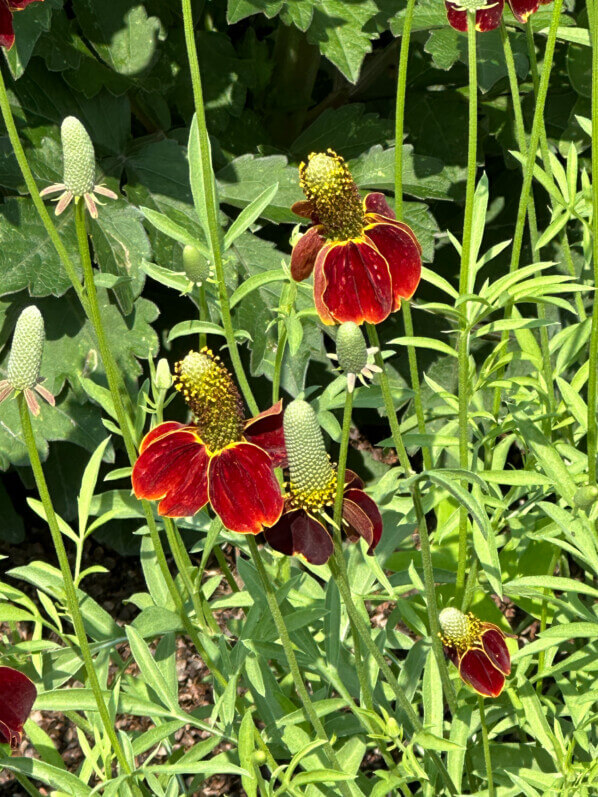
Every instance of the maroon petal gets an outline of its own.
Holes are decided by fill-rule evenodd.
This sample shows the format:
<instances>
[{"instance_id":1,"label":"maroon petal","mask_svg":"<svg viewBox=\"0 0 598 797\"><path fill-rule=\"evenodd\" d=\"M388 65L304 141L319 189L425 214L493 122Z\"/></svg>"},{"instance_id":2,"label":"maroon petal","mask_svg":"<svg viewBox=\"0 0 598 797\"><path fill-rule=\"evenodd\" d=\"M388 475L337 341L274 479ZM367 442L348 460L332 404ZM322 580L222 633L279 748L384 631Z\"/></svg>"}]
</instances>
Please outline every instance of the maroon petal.
<instances>
[{"instance_id":1,"label":"maroon petal","mask_svg":"<svg viewBox=\"0 0 598 797\"><path fill-rule=\"evenodd\" d=\"M21 741L24 724L28 717L37 695L36 687L30 679L19 671L9 667L0 667L0 737L14 749Z\"/></svg>"},{"instance_id":2,"label":"maroon petal","mask_svg":"<svg viewBox=\"0 0 598 797\"><path fill-rule=\"evenodd\" d=\"M142 453L147 447L158 439L177 430L189 428L188 426L177 422L170 421L158 425L147 434L143 439L140 446L140 453Z\"/></svg>"},{"instance_id":3,"label":"maroon petal","mask_svg":"<svg viewBox=\"0 0 598 797\"><path fill-rule=\"evenodd\" d=\"M269 454L275 467L287 467L287 457L283 427L283 416L282 399L267 410L248 420L245 425L244 435L247 441L260 447Z\"/></svg>"},{"instance_id":4,"label":"maroon petal","mask_svg":"<svg viewBox=\"0 0 598 797\"><path fill-rule=\"evenodd\" d=\"M387 218L394 219L396 218L393 210L389 206L385 196L379 192L373 192L366 195L364 202L364 208L366 213L375 213Z\"/></svg>"},{"instance_id":5,"label":"maroon petal","mask_svg":"<svg viewBox=\"0 0 598 797\"><path fill-rule=\"evenodd\" d=\"M377 505L366 493L359 489L351 489L346 491L344 495L342 512L343 518L352 530L365 539L368 544L368 554L372 555L381 538L383 527L382 519Z\"/></svg>"},{"instance_id":6,"label":"maroon petal","mask_svg":"<svg viewBox=\"0 0 598 797\"><path fill-rule=\"evenodd\" d=\"M538 10L540 4L540 0L508 0L509 5L516 19L521 23L526 23L530 15Z\"/></svg>"},{"instance_id":7,"label":"maroon petal","mask_svg":"<svg viewBox=\"0 0 598 797\"><path fill-rule=\"evenodd\" d=\"M420 282L422 263L420 251L412 236L408 234L396 224L388 223L377 223L366 228L365 233L368 240L372 242L388 263L392 280L393 304L393 311L399 308L401 298L410 299Z\"/></svg>"},{"instance_id":8,"label":"maroon petal","mask_svg":"<svg viewBox=\"0 0 598 797\"><path fill-rule=\"evenodd\" d=\"M293 248L291 256L291 274L294 280L298 282L308 278L312 273L318 253L325 244L325 240L321 235L322 227L318 225L310 228L299 240Z\"/></svg>"},{"instance_id":9,"label":"maroon petal","mask_svg":"<svg viewBox=\"0 0 598 797\"><path fill-rule=\"evenodd\" d=\"M312 202L309 200L301 200L294 203L291 207L292 212L301 217L311 219L314 224L318 224L319 220Z\"/></svg>"},{"instance_id":10,"label":"maroon petal","mask_svg":"<svg viewBox=\"0 0 598 797\"><path fill-rule=\"evenodd\" d=\"M377 324L386 319L391 311L393 303L392 286L389 265L377 249L366 241L349 241L332 245L321 250L322 262L322 271L324 288L320 297L316 296L316 284L314 280L314 294L317 312L320 301L336 323L343 323L349 321L359 324L366 322ZM318 284L317 289L321 291L322 285Z\"/></svg>"},{"instance_id":11,"label":"maroon petal","mask_svg":"<svg viewBox=\"0 0 598 797\"><path fill-rule=\"evenodd\" d=\"M227 529L235 532L257 534L276 523L282 514L284 504L279 483L274 473L272 460L264 450L253 444L241 442L233 444L212 457L208 468L209 495L210 503Z\"/></svg>"},{"instance_id":12,"label":"maroon petal","mask_svg":"<svg viewBox=\"0 0 598 797\"><path fill-rule=\"evenodd\" d=\"M192 427L184 427L155 437L148 445L144 440L145 446L133 468L132 479L133 491L138 498L151 500L162 499L158 507L159 514L171 517L183 517L195 515L208 501L207 474L209 459L206 449ZM162 423L162 427L171 425Z\"/></svg>"},{"instance_id":13,"label":"maroon petal","mask_svg":"<svg viewBox=\"0 0 598 797\"><path fill-rule=\"evenodd\" d=\"M504 0L498 0L495 4L488 8L483 9L476 11L476 30L479 32L485 32L497 28L500 24L504 6ZM455 29L462 32L467 32L467 13L464 9L460 11L455 7L459 5L458 0L452 2L445 0L445 6L449 23Z\"/></svg>"},{"instance_id":14,"label":"maroon petal","mask_svg":"<svg viewBox=\"0 0 598 797\"><path fill-rule=\"evenodd\" d=\"M4 0L0 0L0 45L8 49L12 47L15 38L14 33L12 19L12 14L8 6Z\"/></svg>"},{"instance_id":15,"label":"maroon petal","mask_svg":"<svg viewBox=\"0 0 598 797\"><path fill-rule=\"evenodd\" d=\"M272 548L286 555L301 555L310 563L316 565L325 564L333 553L333 542L325 527L302 509L297 509L283 514L279 521L271 528L264 531L266 539Z\"/></svg>"},{"instance_id":16,"label":"maroon petal","mask_svg":"<svg viewBox=\"0 0 598 797\"><path fill-rule=\"evenodd\" d=\"M360 477L350 469L345 469L345 491L346 491L352 488L362 489L364 487L364 483Z\"/></svg>"},{"instance_id":17,"label":"maroon petal","mask_svg":"<svg viewBox=\"0 0 598 797\"><path fill-rule=\"evenodd\" d=\"M9 7L13 10L21 10L28 6L31 2L40 1L44 0L7 0Z\"/></svg>"},{"instance_id":18,"label":"maroon petal","mask_svg":"<svg viewBox=\"0 0 598 797\"><path fill-rule=\"evenodd\" d=\"M462 680L480 694L489 697L498 697L504 688L505 676L497 669L493 665L491 661L484 651L479 649L470 649L460 658L459 673Z\"/></svg>"},{"instance_id":19,"label":"maroon petal","mask_svg":"<svg viewBox=\"0 0 598 797\"><path fill-rule=\"evenodd\" d=\"M510 655L506 644L504 634L496 627L491 627L482 631L481 638L484 650L495 667L507 677L511 671Z\"/></svg>"}]
</instances>

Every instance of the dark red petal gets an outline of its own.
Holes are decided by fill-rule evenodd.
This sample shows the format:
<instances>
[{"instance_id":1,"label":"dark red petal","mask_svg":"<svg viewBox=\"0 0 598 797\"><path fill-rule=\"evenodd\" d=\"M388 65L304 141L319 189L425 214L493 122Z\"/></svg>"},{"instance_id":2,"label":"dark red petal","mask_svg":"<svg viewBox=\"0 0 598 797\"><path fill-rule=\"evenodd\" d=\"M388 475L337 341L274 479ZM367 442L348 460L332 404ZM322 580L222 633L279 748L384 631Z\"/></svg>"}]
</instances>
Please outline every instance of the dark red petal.
<instances>
[{"instance_id":1,"label":"dark red petal","mask_svg":"<svg viewBox=\"0 0 598 797\"><path fill-rule=\"evenodd\" d=\"M521 23L525 23L531 14L536 12L538 9L540 4L540 0L507 0L516 19Z\"/></svg>"},{"instance_id":2,"label":"dark red petal","mask_svg":"<svg viewBox=\"0 0 598 797\"><path fill-rule=\"evenodd\" d=\"M162 515L173 517L182 517L195 515L208 501L207 482L207 473L209 458L204 445L194 432L187 427L182 430L170 432L154 440L141 454L133 467L132 478L133 491L138 498L153 500L162 498L157 511Z\"/></svg>"},{"instance_id":3,"label":"dark red petal","mask_svg":"<svg viewBox=\"0 0 598 797\"><path fill-rule=\"evenodd\" d=\"M260 447L269 454L275 467L286 467L287 457L283 427L283 418L282 399L267 410L248 420L245 425L244 435L247 441Z\"/></svg>"},{"instance_id":4,"label":"dark red petal","mask_svg":"<svg viewBox=\"0 0 598 797\"><path fill-rule=\"evenodd\" d=\"M320 250L317 256L314 271L314 280L313 284L314 290L314 302L316 310L322 322L328 325L334 325L335 321L323 300L323 295L326 288L326 279L324 275L324 265L327 254L330 249L330 245L327 245Z\"/></svg>"},{"instance_id":5,"label":"dark red petal","mask_svg":"<svg viewBox=\"0 0 598 797\"><path fill-rule=\"evenodd\" d=\"M325 564L333 553L333 542L325 527L302 509L297 509L283 514L279 521L271 528L264 531L267 542L276 550L286 555L301 555L310 563L316 565Z\"/></svg>"},{"instance_id":6,"label":"dark red petal","mask_svg":"<svg viewBox=\"0 0 598 797\"><path fill-rule=\"evenodd\" d=\"M12 20L12 14L7 4L2 0L0 0L0 46L10 49L14 42L14 34Z\"/></svg>"},{"instance_id":7,"label":"dark red petal","mask_svg":"<svg viewBox=\"0 0 598 797\"><path fill-rule=\"evenodd\" d=\"M364 208L366 213L375 213L387 218L395 219L395 214L388 204L385 195L379 192L374 192L366 195L364 202Z\"/></svg>"},{"instance_id":8,"label":"dark red petal","mask_svg":"<svg viewBox=\"0 0 598 797\"><path fill-rule=\"evenodd\" d=\"M497 28L500 24L504 6L504 0L499 0L489 8L483 9L476 12L476 30L480 32L485 32ZM467 11L457 11L456 5L459 5L458 0L452 2L445 0L445 5L449 24L454 28L462 32L467 32Z\"/></svg>"},{"instance_id":9,"label":"dark red petal","mask_svg":"<svg viewBox=\"0 0 598 797\"><path fill-rule=\"evenodd\" d=\"M209 495L210 503L227 529L236 532L258 534L266 527L274 525L281 516L284 504L279 484L274 473L272 461L267 453L256 445L241 442L231 445L212 457L208 468Z\"/></svg>"},{"instance_id":10,"label":"dark red petal","mask_svg":"<svg viewBox=\"0 0 598 797\"><path fill-rule=\"evenodd\" d=\"M459 655L456 649L448 646L444 646L443 649L446 657L458 668L459 666Z\"/></svg>"},{"instance_id":11,"label":"dark red petal","mask_svg":"<svg viewBox=\"0 0 598 797\"><path fill-rule=\"evenodd\" d=\"M420 254L422 254L422 249L414 232L406 223L398 221L395 219L389 219L382 215L375 213L368 213L364 215L368 225L375 224L390 224L404 231L412 240L416 246Z\"/></svg>"},{"instance_id":12,"label":"dark red petal","mask_svg":"<svg viewBox=\"0 0 598 797\"><path fill-rule=\"evenodd\" d=\"M462 680L480 694L489 697L498 697L504 688L505 678L503 674L493 666L491 661L483 650L471 649L462 656L459 667L459 673Z\"/></svg>"},{"instance_id":13,"label":"dark red petal","mask_svg":"<svg viewBox=\"0 0 598 797\"><path fill-rule=\"evenodd\" d=\"M319 252L325 244L325 241L320 234L322 229L321 226L314 226L307 231L299 240L293 248L291 256L291 274L294 280L298 282L308 278L312 273L317 256Z\"/></svg>"},{"instance_id":14,"label":"dark red petal","mask_svg":"<svg viewBox=\"0 0 598 797\"><path fill-rule=\"evenodd\" d=\"M486 653L495 667L507 677L511 671L510 655L505 640L504 634L497 628L490 628L482 631L481 638L482 644Z\"/></svg>"},{"instance_id":15,"label":"dark red petal","mask_svg":"<svg viewBox=\"0 0 598 797\"><path fill-rule=\"evenodd\" d=\"M386 319L391 311L393 303L392 288L389 266L385 259L376 248L366 241L350 241L332 245L321 251L325 253L322 267L325 284L321 299L326 308L337 323L352 321L357 324L365 322L376 324Z\"/></svg>"},{"instance_id":16,"label":"dark red petal","mask_svg":"<svg viewBox=\"0 0 598 797\"><path fill-rule=\"evenodd\" d=\"M8 4L11 9L16 10L22 10L32 2L34 2L37 0L8 0Z\"/></svg>"},{"instance_id":17,"label":"dark red petal","mask_svg":"<svg viewBox=\"0 0 598 797\"><path fill-rule=\"evenodd\" d=\"M314 207L310 200L301 200L294 203L291 207L292 212L301 217L311 219L314 224L318 224L319 220Z\"/></svg>"},{"instance_id":18,"label":"dark red petal","mask_svg":"<svg viewBox=\"0 0 598 797\"><path fill-rule=\"evenodd\" d=\"M361 478L355 473L349 469L345 469L345 491L352 488L363 489L364 484Z\"/></svg>"},{"instance_id":19,"label":"dark red petal","mask_svg":"<svg viewBox=\"0 0 598 797\"><path fill-rule=\"evenodd\" d=\"M158 425L147 434L143 439L140 446L140 454L152 443L161 437L179 429L188 428L186 425L176 422L170 421Z\"/></svg>"},{"instance_id":20,"label":"dark red petal","mask_svg":"<svg viewBox=\"0 0 598 797\"><path fill-rule=\"evenodd\" d=\"M382 518L376 503L366 493L359 489L349 489L344 494L342 517L353 530L365 539L368 544L368 554L372 554L380 540L383 528Z\"/></svg>"},{"instance_id":21,"label":"dark red petal","mask_svg":"<svg viewBox=\"0 0 598 797\"><path fill-rule=\"evenodd\" d=\"M28 717L37 695L36 687L30 679L19 671L9 667L0 667L0 737L12 747L16 747L20 741L24 724Z\"/></svg>"},{"instance_id":22,"label":"dark red petal","mask_svg":"<svg viewBox=\"0 0 598 797\"><path fill-rule=\"evenodd\" d=\"M420 252L412 237L394 224L385 223L368 226L365 231L367 239L373 243L389 265L392 281L393 303L393 311L399 307L401 298L409 299L415 291L421 278L422 261Z\"/></svg>"}]
</instances>

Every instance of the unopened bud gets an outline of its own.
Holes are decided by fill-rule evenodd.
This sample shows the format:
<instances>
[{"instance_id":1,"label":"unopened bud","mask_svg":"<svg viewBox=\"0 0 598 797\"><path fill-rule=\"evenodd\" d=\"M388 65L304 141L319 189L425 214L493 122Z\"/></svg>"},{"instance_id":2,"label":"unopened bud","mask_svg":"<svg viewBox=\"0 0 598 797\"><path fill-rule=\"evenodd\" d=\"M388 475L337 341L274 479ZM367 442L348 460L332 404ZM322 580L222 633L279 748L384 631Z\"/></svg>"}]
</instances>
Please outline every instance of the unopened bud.
<instances>
[{"instance_id":1,"label":"unopened bud","mask_svg":"<svg viewBox=\"0 0 598 797\"><path fill-rule=\"evenodd\" d=\"M196 247L190 245L186 245L183 250L183 267L186 275L190 281L196 284L201 284L205 282L210 275L209 263L206 259Z\"/></svg>"},{"instance_id":2,"label":"unopened bud","mask_svg":"<svg viewBox=\"0 0 598 797\"><path fill-rule=\"evenodd\" d=\"M574 495L574 504L576 508L586 510L591 508L598 498L598 486L589 484L579 488Z\"/></svg>"},{"instance_id":3,"label":"unopened bud","mask_svg":"<svg viewBox=\"0 0 598 797\"><path fill-rule=\"evenodd\" d=\"M44 322L40 312L36 306L29 306L23 310L18 319L15 329L8 364L8 380L14 389L20 391L34 388L39 380L45 337Z\"/></svg>"},{"instance_id":4,"label":"unopened bud","mask_svg":"<svg viewBox=\"0 0 598 797\"><path fill-rule=\"evenodd\" d=\"M261 765L265 763L267 758L266 753L262 750L256 750L253 754L253 760L257 765Z\"/></svg>"},{"instance_id":5,"label":"unopened bud","mask_svg":"<svg viewBox=\"0 0 598 797\"><path fill-rule=\"evenodd\" d=\"M283 426L292 486L301 491L308 493L320 490L334 478L334 471L327 454L321 429L315 412L307 402L302 400L294 400L288 405L284 414Z\"/></svg>"},{"instance_id":6,"label":"unopened bud","mask_svg":"<svg viewBox=\"0 0 598 797\"><path fill-rule=\"evenodd\" d=\"M158 389L167 390L172 386L173 378L169 366L168 360L165 358L161 358L158 362L156 369L155 384Z\"/></svg>"},{"instance_id":7,"label":"unopened bud","mask_svg":"<svg viewBox=\"0 0 598 797\"><path fill-rule=\"evenodd\" d=\"M395 718L391 716L388 719L386 725L386 733L389 737L394 738L400 736L401 732L400 726Z\"/></svg>"},{"instance_id":8,"label":"unopened bud","mask_svg":"<svg viewBox=\"0 0 598 797\"><path fill-rule=\"evenodd\" d=\"M362 333L360 327L353 322L349 321L344 323L339 326L336 339L336 351L339 365L346 374L360 374L367 364L368 360L368 356L367 347Z\"/></svg>"},{"instance_id":9,"label":"unopened bud","mask_svg":"<svg viewBox=\"0 0 598 797\"><path fill-rule=\"evenodd\" d=\"M64 184L74 197L78 197L93 192L95 175L95 156L93 144L85 128L75 116L69 116L62 121L61 132L63 155Z\"/></svg>"}]
</instances>

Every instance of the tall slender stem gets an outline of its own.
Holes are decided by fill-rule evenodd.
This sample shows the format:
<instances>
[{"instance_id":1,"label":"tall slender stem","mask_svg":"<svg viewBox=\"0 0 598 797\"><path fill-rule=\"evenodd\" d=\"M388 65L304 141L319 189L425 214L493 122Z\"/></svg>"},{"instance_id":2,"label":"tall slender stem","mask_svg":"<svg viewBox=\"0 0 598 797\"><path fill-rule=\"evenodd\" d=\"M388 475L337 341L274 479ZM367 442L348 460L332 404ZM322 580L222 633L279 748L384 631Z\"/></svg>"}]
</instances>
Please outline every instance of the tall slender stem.
<instances>
[{"instance_id":1,"label":"tall slender stem","mask_svg":"<svg viewBox=\"0 0 598 797\"><path fill-rule=\"evenodd\" d=\"M200 284L197 289L197 296L199 315L200 321L209 321L210 317L206 294L206 289L204 284ZM206 346L207 340L207 336L205 332L201 332L199 336L199 345L200 349Z\"/></svg>"},{"instance_id":2,"label":"tall slender stem","mask_svg":"<svg viewBox=\"0 0 598 797\"><path fill-rule=\"evenodd\" d=\"M18 394L18 402L23 436L33 471L37 489L42 503L61 571L66 603L75 632L89 682L97 705L101 720L120 766L125 773L130 774L131 769L118 739L115 728L104 699L96 671L81 613L67 555L36 445L28 407L23 394Z\"/></svg>"},{"instance_id":3,"label":"tall slender stem","mask_svg":"<svg viewBox=\"0 0 598 797\"><path fill-rule=\"evenodd\" d=\"M486 772L486 776L488 788L488 797L494 797L495 793L493 779L493 775L491 755L488 732L485 713L485 704L483 696L478 696L478 701L482 734L484 757Z\"/></svg>"},{"instance_id":4,"label":"tall slender stem","mask_svg":"<svg viewBox=\"0 0 598 797\"><path fill-rule=\"evenodd\" d=\"M592 48L592 95L591 99L592 139L591 161L592 169L592 250L594 281L595 287L598 286L598 3L594 0L591 10L590 19L590 29ZM588 399L588 477L591 484L596 483L597 430L597 383L598 349L598 301L593 301L589 358Z\"/></svg>"}]
</instances>

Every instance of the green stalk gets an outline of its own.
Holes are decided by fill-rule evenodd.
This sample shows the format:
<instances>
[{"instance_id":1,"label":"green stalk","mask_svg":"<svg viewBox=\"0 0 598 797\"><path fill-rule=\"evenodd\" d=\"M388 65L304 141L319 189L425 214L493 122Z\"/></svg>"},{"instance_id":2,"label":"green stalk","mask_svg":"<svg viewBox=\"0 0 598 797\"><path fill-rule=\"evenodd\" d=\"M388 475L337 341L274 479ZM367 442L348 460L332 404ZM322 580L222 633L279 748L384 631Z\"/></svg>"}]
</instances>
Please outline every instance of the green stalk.
<instances>
[{"instance_id":1,"label":"green stalk","mask_svg":"<svg viewBox=\"0 0 598 797\"><path fill-rule=\"evenodd\" d=\"M75 632L89 682L97 705L101 720L120 766L125 773L130 775L132 771L118 739L115 728L104 700L91 653L64 544L43 470L37 449L28 408L24 397L21 392L17 398L24 441L27 449L32 468L37 489L42 503L61 571L66 603Z\"/></svg>"},{"instance_id":2,"label":"green stalk","mask_svg":"<svg viewBox=\"0 0 598 797\"><path fill-rule=\"evenodd\" d=\"M189 64L198 130L202 170L206 183L204 183L208 234L219 290L222 320L232 364L237 381L252 415L258 414L258 408L245 374L234 334L234 330L225 281L220 236L221 231L218 220L218 208L216 203L212 165L210 157L210 144L207 130L201 78L194 34L191 0L182 0L182 6L185 38Z\"/></svg>"},{"instance_id":3,"label":"green stalk","mask_svg":"<svg viewBox=\"0 0 598 797\"><path fill-rule=\"evenodd\" d=\"M281 372L287 340L287 332L284 324L280 322L277 348L275 358L273 379L272 386L272 400L273 404L277 403L280 397L280 390Z\"/></svg>"},{"instance_id":4,"label":"green stalk","mask_svg":"<svg viewBox=\"0 0 598 797\"><path fill-rule=\"evenodd\" d=\"M209 321L210 317L209 310L207 302L205 285L203 284L198 287L198 301L199 317L200 321ZM203 331L199 336L199 345L200 349L204 348L207 343L207 335Z\"/></svg>"},{"instance_id":5,"label":"green stalk","mask_svg":"<svg viewBox=\"0 0 598 797\"><path fill-rule=\"evenodd\" d=\"M598 287L598 142L594 139L598 139L598 7L594 1L590 18L590 29L592 48L592 82L591 113L593 137L591 155L592 177L592 251L594 282ZM597 424L597 377L598 355L598 301L593 301L589 358L588 399L588 476L590 484L596 484Z\"/></svg>"},{"instance_id":6,"label":"green stalk","mask_svg":"<svg viewBox=\"0 0 598 797\"><path fill-rule=\"evenodd\" d=\"M494 797L495 793L493 779L493 774L490 747L485 712L485 704L483 696L478 696L478 701L481 725L484 756L488 789L488 797Z\"/></svg>"},{"instance_id":7,"label":"green stalk","mask_svg":"<svg viewBox=\"0 0 598 797\"><path fill-rule=\"evenodd\" d=\"M475 186L477 166L477 125L478 103L475 11L468 11L467 18L468 38L469 102L468 157L465 208L459 286L460 298L470 292L470 268ZM460 467L464 470L469 470L469 436L468 420L469 398L469 322L467 316L467 305L463 304L461 310L465 316L461 324L458 351L458 383L459 457ZM468 515L466 507L461 505L459 515L459 531L458 558L456 580L456 599L457 605L462 600L465 583L467 560L467 545ZM463 489L469 489L468 482L462 482Z\"/></svg>"},{"instance_id":8,"label":"green stalk","mask_svg":"<svg viewBox=\"0 0 598 797\"><path fill-rule=\"evenodd\" d=\"M456 710L455 692L450 679L439 634L438 611L436 599L434 575L428 529L418 484L413 484L410 489L419 532L429 629L443 687L450 710L454 714ZM367 324L369 343L379 349L375 356L377 365L382 369L379 378L386 412L398 458L406 478L411 474L410 462L403 441L395 410L389 381L380 349L380 342L375 325ZM369 648L371 644L376 647L368 633L368 639L364 639ZM360 625L356 623L359 630Z\"/></svg>"},{"instance_id":9,"label":"green stalk","mask_svg":"<svg viewBox=\"0 0 598 797\"><path fill-rule=\"evenodd\" d=\"M53 245L79 299L85 309L85 299L82 287L74 265L64 245L41 197L21 143L18 134L10 106L3 75L0 68L0 109L8 134L11 145L32 200L47 233Z\"/></svg>"}]
</instances>

